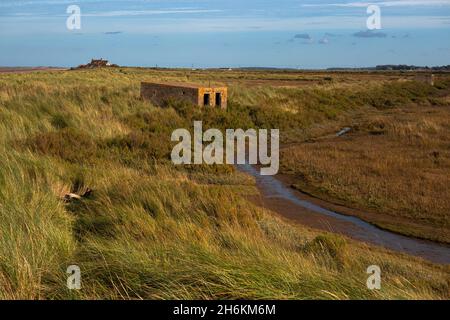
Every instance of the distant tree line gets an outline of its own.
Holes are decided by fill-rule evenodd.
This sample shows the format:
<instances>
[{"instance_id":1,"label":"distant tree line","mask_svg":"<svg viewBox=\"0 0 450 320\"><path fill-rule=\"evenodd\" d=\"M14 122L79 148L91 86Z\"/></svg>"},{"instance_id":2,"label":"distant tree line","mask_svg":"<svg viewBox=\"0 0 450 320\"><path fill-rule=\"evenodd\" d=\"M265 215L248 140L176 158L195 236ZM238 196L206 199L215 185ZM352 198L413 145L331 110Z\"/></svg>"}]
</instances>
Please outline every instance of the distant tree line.
<instances>
[{"instance_id":1,"label":"distant tree line","mask_svg":"<svg viewBox=\"0 0 450 320\"><path fill-rule=\"evenodd\" d=\"M394 70L398 71L407 70L422 70L441 71L450 71L450 65L442 66L436 66L432 67L424 66L404 65L379 65L374 68L377 70Z\"/></svg>"}]
</instances>

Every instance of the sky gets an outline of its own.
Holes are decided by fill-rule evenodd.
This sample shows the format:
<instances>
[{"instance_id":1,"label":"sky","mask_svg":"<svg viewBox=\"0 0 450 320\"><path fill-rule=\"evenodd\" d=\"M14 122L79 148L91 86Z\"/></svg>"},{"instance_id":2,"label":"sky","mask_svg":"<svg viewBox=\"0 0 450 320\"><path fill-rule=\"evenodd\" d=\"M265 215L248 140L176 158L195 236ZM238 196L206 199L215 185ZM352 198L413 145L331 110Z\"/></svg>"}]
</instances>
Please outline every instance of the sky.
<instances>
[{"instance_id":1,"label":"sky","mask_svg":"<svg viewBox=\"0 0 450 320\"><path fill-rule=\"evenodd\" d=\"M425 66L450 65L450 0L374 0L370 1L338 0L125 0L0 0L0 66L54 66L69 67L87 63L92 58L105 58L116 64L129 66L206 68L213 67L269 67L315 69L338 67L370 67L383 64L404 64ZM380 10L380 29L368 30L367 21L374 12L367 13L368 5L377 5ZM70 5L76 5L80 10L79 20L73 18L74 11L67 11ZM73 28L75 20L80 22L80 28Z\"/></svg>"}]
</instances>

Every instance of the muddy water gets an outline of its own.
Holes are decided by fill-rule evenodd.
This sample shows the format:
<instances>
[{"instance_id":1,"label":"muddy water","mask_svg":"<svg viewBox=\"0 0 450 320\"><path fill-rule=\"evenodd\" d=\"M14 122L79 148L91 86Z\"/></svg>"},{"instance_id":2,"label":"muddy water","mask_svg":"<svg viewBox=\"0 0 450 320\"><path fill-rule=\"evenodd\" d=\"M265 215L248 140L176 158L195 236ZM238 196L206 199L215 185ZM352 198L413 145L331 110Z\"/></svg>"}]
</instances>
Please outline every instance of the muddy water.
<instances>
[{"instance_id":1,"label":"muddy water","mask_svg":"<svg viewBox=\"0 0 450 320\"><path fill-rule=\"evenodd\" d=\"M450 247L439 243L412 238L387 231L381 229L356 217L341 214L324 208L317 204L305 199L300 192L291 189L279 180L272 176L261 176L258 169L250 165L239 165L238 169L251 175L255 178L261 194L263 205L285 217L296 221L307 226L345 235L354 239L404 253L424 258L433 262L443 264L450 264Z\"/></svg>"}]
</instances>

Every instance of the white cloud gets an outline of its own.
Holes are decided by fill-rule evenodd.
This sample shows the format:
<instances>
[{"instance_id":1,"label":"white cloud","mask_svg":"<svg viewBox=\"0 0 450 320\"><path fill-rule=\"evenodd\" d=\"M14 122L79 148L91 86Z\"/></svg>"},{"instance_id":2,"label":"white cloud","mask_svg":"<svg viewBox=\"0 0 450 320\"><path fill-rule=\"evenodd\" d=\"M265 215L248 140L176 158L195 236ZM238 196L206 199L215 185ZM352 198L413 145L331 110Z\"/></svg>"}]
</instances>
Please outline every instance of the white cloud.
<instances>
[{"instance_id":1,"label":"white cloud","mask_svg":"<svg viewBox=\"0 0 450 320\"><path fill-rule=\"evenodd\" d=\"M16 1L4 1L0 3L0 7L24 7L34 5L54 5L67 4L71 4L75 2L72 0L56 0L48 1L50 0L41 1L37 0L29 1L18 1L14 0Z\"/></svg>"},{"instance_id":2,"label":"white cloud","mask_svg":"<svg viewBox=\"0 0 450 320\"><path fill-rule=\"evenodd\" d=\"M323 4L303 4L302 7L344 7L367 7L372 4L374 4L385 7L394 7L417 6L450 6L450 0L399 0L395 1L383 1L361 2L335 3Z\"/></svg>"},{"instance_id":3,"label":"white cloud","mask_svg":"<svg viewBox=\"0 0 450 320\"><path fill-rule=\"evenodd\" d=\"M109 11L101 12L87 13L82 16L89 17L108 17L131 16L135 16L154 15L177 14L186 14L207 13L222 12L222 10L208 10L194 9L196 10L188 9L180 9L176 10L131 10Z\"/></svg>"}]
</instances>

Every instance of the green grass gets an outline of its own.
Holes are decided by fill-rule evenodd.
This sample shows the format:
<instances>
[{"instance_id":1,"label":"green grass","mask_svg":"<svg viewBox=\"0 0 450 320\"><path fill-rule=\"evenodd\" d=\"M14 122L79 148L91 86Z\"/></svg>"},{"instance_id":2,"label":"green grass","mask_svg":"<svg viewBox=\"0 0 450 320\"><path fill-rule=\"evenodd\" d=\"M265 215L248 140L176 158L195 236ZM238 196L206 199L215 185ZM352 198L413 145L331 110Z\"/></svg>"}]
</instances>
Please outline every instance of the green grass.
<instances>
[{"instance_id":1,"label":"green grass","mask_svg":"<svg viewBox=\"0 0 450 320\"><path fill-rule=\"evenodd\" d=\"M174 167L169 160L171 131L178 127L192 128L192 120L204 120L204 126L221 128L278 127L290 134L303 134L312 123L326 121L362 104L386 107L416 97L426 100L434 93L412 89L411 96L398 98L397 92L379 83L371 84L386 94L382 99L358 86L363 95L354 103L352 90L335 88L333 83L301 89L232 87L229 109L203 111L188 105L176 104L167 109L156 108L138 98L140 80L205 80L212 76L209 72L188 74L178 70L165 72L139 69L112 69L104 70L0 75L0 298L5 299L394 299L449 299L449 267L438 266L407 256L392 253L333 235L321 233L289 224L246 200L257 192L253 180L228 166L198 166ZM366 268L375 263L383 269L382 291L369 291L366 287ZM82 269L82 291L69 291L66 287L66 268L74 263ZM81 191L87 188L94 190L90 196L78 202L65 203L60 199L65 193ZM217 72L215 81L230 77ZM409 88L418 84L404 84Z\"/></svg>"}]
</instances>

